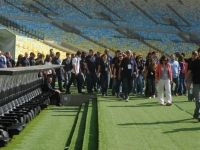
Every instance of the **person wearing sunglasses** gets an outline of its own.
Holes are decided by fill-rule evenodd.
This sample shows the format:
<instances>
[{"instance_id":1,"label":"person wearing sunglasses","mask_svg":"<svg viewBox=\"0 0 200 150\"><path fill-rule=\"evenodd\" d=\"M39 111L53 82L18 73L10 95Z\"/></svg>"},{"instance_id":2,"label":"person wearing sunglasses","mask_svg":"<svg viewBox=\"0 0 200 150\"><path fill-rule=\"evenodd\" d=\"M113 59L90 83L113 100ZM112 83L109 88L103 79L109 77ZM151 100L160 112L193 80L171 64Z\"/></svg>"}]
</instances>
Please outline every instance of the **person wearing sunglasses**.
<instances>
[{"instance_id":1,"label":"person wearing sunglasses","mask_svg":"<svg viewBox=\"0 0 200 150\"><path fill-rule=\"evenodd\" d=\"M170 63L168 63L168 59L166 55L163 55L160 60L160 61L157 65L155 74L156 76L156 82L158 85L158 101L160 105L164 105L164 89L165 87L166 95L166 99L167 103L166 104L167 106L171 106L172 102L171 90L172 76L172 71Z\"/></svg>"}]
</instances>

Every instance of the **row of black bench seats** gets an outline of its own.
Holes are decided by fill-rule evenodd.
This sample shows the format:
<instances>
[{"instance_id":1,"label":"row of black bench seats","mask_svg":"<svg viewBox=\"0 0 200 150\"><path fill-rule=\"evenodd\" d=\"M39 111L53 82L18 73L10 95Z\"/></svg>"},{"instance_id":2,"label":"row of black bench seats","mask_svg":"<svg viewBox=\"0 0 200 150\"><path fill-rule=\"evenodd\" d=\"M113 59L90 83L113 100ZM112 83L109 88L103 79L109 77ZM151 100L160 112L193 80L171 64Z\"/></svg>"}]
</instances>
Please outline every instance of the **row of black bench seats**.
<instances>
[{"instance_id":1,"label":"row of black bench seats","mask_svg":"<svg viewBox=\"0 0 200 150\"><path fill-rule=\"evenodd\" d=\"M15 87L8 88L0 91L0 147L3 147L7 145L7 144L11 139L14 135L18 135L26 126L26 124L36 117L41 111L41 110L45 108L49 105L50 101L49 97L49 93L44 93L41 88L43 82L42 78L38 78L38 79L32 82Z\"/></svg>"}]
</instances>

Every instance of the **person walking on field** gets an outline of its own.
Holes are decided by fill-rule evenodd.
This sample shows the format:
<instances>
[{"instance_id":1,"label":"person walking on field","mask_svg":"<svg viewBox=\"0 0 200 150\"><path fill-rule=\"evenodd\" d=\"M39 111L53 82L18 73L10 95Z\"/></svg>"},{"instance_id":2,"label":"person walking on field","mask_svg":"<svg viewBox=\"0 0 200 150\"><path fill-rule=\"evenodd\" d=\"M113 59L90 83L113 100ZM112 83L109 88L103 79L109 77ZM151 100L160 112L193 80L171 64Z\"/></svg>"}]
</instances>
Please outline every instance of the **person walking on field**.
<instances>
[{"instance_id":1,"label":"person walking on field","mask_svg":"<svg viewBox=\"0 0 200 150\"><path fill-rule=\"evenodd\" d=\"M170 106L172 105L172 102L171 90L172 76L172 71L171 66L168 62L168 60L167 56L163 55L160 60L160 61L157 65L155 74L156 76L156 82L158 85L158 101L160 105L164 105L164 89L165 87L166 94L166 98L167 104L165 105Z\"/></svg>"},{"instance_id":2,"label":"person walking on field","mask_svg":"<svg viewBox=\"0 0 200 150\"><path fill-rule=\"evenodd\" d=\"M156 68L156 64L154 59L150 59L149 62L149 67L148 65L147 70L145 76L145 80L149 82L147 82L148 89L148 93L149 99L154 98L155 98L156 87L155 74Z\"/></svg>"},{"instance_id":3,"label":"person walking on field","mask_svg":"<svg viewBox=\"0 0 200 150\"><path fill-rule=\"evenodd\" d=\"M196 101L196 105L193 116L194 119L198 119L199 123L200 121L200 115L199 117L200 113L199 114L200 106L200 47L198 50L198 58L191 62L190 66L189 67L188 71L186 75L186 85L187 89L190 89L190 83L191 85L190 78L192 74L193 78L192 76L193 87L193 95Z\"/></svg>"}]
</instances>

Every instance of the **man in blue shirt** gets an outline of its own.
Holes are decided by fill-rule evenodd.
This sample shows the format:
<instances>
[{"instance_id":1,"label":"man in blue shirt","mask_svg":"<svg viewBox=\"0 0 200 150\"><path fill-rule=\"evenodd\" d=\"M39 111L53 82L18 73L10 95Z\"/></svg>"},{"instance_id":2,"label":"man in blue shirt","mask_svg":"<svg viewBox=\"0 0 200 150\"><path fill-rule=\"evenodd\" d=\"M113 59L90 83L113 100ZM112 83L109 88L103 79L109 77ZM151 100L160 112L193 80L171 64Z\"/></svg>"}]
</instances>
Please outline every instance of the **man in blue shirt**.
<instances>
[{"instance_id":1,"label":"man in blue shirt","mask_svg":"<svg viewBox=\"0 0 200 150\"><path fill-rule=\"evenodd\" d=\"M11 68L12 66L11 61L10 63L10 59L11 55L10 52L6 52L5 55L6 56L6 60L7 68Z\"/></svg>"},{"instance_id":2,"label":"man in blue shirt","mask_svg":"<svg viewBox=\"0 0 200 150\"><path fill-rule=\"evenodd\" d=\"M92 90L95 85L97 80L96 71L97 71L96 68L96 57L94 55L94 51L95 50L91 49L89 50L89 54L86 58L85 62L87 74L86 77L87 75L86 79L87 77L87 92L89 93L93 93L93 91Z\"/></svg>"},{"instance_id":3,"label":"man in blue shirt","mask_svg":"<svg viewBox=\"0 0 200 150\"><path fill-rule=\"evenodd\" d=\"M4 57L1 50L0 51L0 68L7 68L6 61L5 55Z\"/></svg>"},{"instance_id":4,"label":"man in blue shirt","mask_svg":"<svg viewBox=\"0 0 200 150\"><path fill-rule=\"evenodd\" d=\"M53 75L52 88L55 89L55 83L57 77L58 79L59 91L64 92L62 89L62 71L63 73L62 68L57 68L59 69L55 69L56 75ZM61 62L59 58L60 58L60 52L56 52L56 56L52 59L52 64L61 65Z\"/></svg>"},{"instance_id":5,"label":"man in blue shirt","mask_svg":"<svg viewBox=\"0 0 200 150\"><path fill-rule=\"evenodd\" d=\"M171 87L172 95L176 95L177 96L178 95L179 81L180 70L181 70L180 66L178 62L178 61L175 60L175 55L171 55L170 57L171 61L170 62L172 70L172 72L173 82ZM174 92L173 89L173 84L174 82L176 86L175 87Z\"/></svg>"},{"instance_id":6,"label":"man in blue shirt","mask_svg":"<svg viewBox=\"0 0 200 150\"><path fill-rule=\"evenodd\" d=\"M20 65L18 66L23 67L29 67L30 65L29 59L28 56L29 58L29 53L27 52L26 51L24 56L20 61Z\"/></svg>"}]
</instances>

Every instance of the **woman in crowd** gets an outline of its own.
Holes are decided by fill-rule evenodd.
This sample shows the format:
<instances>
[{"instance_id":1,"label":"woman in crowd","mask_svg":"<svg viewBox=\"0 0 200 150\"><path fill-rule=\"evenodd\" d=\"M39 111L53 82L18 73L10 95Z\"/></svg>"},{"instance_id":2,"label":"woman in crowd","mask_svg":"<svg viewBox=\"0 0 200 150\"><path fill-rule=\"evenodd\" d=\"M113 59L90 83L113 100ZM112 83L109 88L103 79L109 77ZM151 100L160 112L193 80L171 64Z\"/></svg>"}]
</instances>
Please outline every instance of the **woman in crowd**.
<instances>
[{"instance_id":1,"label":"woman in crowd","mask_svg":"<svg viewBox=\"0 0 200 150\"><path fill-rule=\"evenodd\" d=\"M24 55L20 54L18 56L17 64L16 62L16 67L19 67L21 59L24 57L22 56Z\"/></svg>"},{"instance_id":2,"label":"woman in crowd","mask_svg":"<svg viewBox=\"0 0 200 150\"><path fill-rule=\"evenodd\" d=\"M112 78L111 72L110 63L107 58L107 55L105 54L102 55L102 61L99 63L98 68L97 75L98 77L100 72L100 78L101 86L102 96L105 97L107 96L108 84L109 72Z\"/></svg>"},{"instance_id":3,"label":"woman in crowd","mask_svg":"<svg viewBox=\"0 0 200 150\"><path fill-rule=\"evenodd\" d=\"M149 67L148 65L147 70L145 75L145 79L147 82L148 89L148 93L149 99L154 98L155 98L156 84L155 78L156 64L154 59L150 59L149 62Z\"/></svg>"},{"instance_id":4,"label":"woman in crowd","mask_svg":"<svg viewBox=\"0 0 200 150\"><path fill-rule=\"evenodd\" d=\"M165 105L170 106L171 106L172 102L171 90L172 76L172 71L171 66L168 62L168 57L164 55L163 55L160 60L160 61L157 66L156 69L155 76L156 74L156 82L158 85L158 101L160 105L164 105L164 89L165 87L166 94L166 98L167 104Z\"/></svg>"},{"instance_id":5,"label":"woman in crowd","mask_svg":"<svg viewBox=\"0 0 200 150\"><path fill-rule=\"evenodd\" d=\"M50 55L46 55L46 59L45 60L44 65L52 65L52 57ZM55 70L47 70L49 71L44 71L44 77L46 77L46 78L50 76L52 77L53 74L55 74Z\"/></svg>"},{"instance_id":6,"label":"woman in crowd","mask_svg":"<svg viewBox=\"0 0 200 150\"><path fill-rule=\"evenodd\" d=\"M39 54L37 60L36 61L36 65L44 65L44 56L45 58L44 54Z\"/></svg>"},{"instance_id":7,"label":"woman in crowd","mask_svg":"<svg viewBox=\"0 0 200 150\"><path fill-rule=\"evenodd\" d=\"M116 82L116 88L117 98L119 98L122 93L122 86L121 88L122 83L121 79L118 78L119 73L119 69L122 61L123 59L123 55L121 54L119 54L118 59L114 67L114 74L113 78L115 78Z\"/></svg>"},{"instance_id":8,"label":"woman in crowd","mask_svg":"<svg viewBox=\"0 0 200 150\"><path fill-rule=\"evenodd\" d=\"M140 55L136 57L136 62L138 71L137 86L137 93L141 93L139 94L143 95L143 77L144 63L142 61L142 56Z\"/></svg>"}]
</instances>

